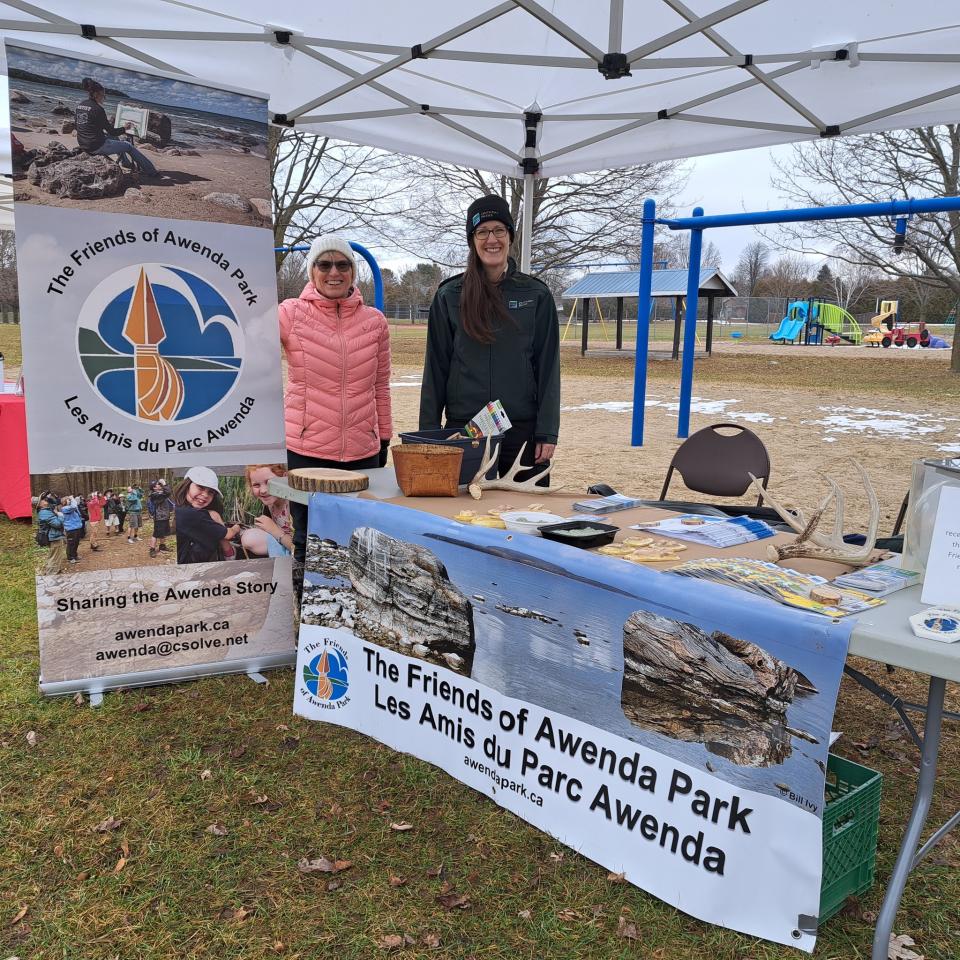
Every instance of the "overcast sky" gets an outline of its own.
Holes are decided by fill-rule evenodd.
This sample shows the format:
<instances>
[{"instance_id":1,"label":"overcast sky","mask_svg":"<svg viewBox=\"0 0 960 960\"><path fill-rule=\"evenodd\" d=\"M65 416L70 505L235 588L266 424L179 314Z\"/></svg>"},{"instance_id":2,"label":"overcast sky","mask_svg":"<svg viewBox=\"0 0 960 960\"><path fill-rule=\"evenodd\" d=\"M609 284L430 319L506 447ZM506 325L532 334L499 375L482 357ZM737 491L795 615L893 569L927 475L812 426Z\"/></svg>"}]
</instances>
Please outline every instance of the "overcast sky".
<instances>
[{"instance_id":1,"label":"overcast sky","mask_svg":"<svg viewBox=\"0 0 960 960\"><path fill-rule=\"evenodd\" d=\"M695 206L703 206L705 215L746 212L793 207L797 205L787 200L770 185L774 156L782 162L789 159L792 147L780 146L712 155L692 160L691 174L678 206L682 215L689 216ZM719 247L722 257L722 267L728 275L733 272L740 252L745 245L759 237L752 226L710 230L704 236Z\"/></svg>"}]
</instances>

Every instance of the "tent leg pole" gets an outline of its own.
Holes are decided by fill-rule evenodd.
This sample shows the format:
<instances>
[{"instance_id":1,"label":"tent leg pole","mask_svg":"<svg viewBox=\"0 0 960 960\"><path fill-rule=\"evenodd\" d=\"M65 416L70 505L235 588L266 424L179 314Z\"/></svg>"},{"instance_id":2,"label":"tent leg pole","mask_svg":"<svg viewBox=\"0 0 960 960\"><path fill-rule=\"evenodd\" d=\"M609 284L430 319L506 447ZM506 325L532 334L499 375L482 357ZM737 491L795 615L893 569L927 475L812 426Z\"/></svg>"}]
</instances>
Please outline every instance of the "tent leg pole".
<instances>
[{"instance_id":1,"label":"tent leg pole","mask_svg":"<svg viewBox=\"0 0 960 960\"><path fill-rule=\"evenodd\" d=\"M522 213L521 246L521 259L520 270L524 273L529 273L530 269L532 238L535 179L534 174L524 174L524 183Z\"/></svg>"},{"instance_id":2,"label":"tent leg pole","mask_svg":"<svg viewBox=\"0 0 960 960\"><path fill-rule=\"evenodd\" d=\"M651 297L653 262L653 252L656 208L653 199L646 199L643 204L641 245L640 250L640 271L638 293L636 349L634 380L632 433L631 446L643 446L643 441L649 338L649 329L652 301Z\"/></svg>"},{"instance_id":3,"label":"tent leg pole","mask_svg":"<svg viewBox=\"0 0 960 960\"><path fill-rule=\"evenodd\" d=\"M696 340L696 326L698 307L703 230L691 228L689 255L688 283L687 290L678 420L678 438L684 439L689 436L689 426ZM692 213L694 218L703 216L703 209L697 206Z\"/></svg>"}]
</instances>

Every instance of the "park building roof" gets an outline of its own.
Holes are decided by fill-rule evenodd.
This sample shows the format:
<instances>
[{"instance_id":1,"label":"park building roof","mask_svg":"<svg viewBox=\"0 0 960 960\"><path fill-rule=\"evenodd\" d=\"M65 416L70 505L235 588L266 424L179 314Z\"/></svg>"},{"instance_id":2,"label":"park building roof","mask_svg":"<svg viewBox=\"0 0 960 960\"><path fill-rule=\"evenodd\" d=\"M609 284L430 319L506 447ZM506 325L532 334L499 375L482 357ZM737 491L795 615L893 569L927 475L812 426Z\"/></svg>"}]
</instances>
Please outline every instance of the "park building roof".
<instances>
[{"instance_id":1,"label":"park building roof","mask_svg":"<svg viewBox=\"0 0 960 960\"><path fill-rule=\"evenodd\" d=\"M638 296L639 280L639 270L623 271L592 271L566 289L561 296L566 299L589 297L615 297L634 298ZM687 269L666 269L652 271L652 297L684 297L687 291ZM700 294L707 296L737 296L737 291L718 267L703 267L700 272Z\"/></svg>"}]
</instances>

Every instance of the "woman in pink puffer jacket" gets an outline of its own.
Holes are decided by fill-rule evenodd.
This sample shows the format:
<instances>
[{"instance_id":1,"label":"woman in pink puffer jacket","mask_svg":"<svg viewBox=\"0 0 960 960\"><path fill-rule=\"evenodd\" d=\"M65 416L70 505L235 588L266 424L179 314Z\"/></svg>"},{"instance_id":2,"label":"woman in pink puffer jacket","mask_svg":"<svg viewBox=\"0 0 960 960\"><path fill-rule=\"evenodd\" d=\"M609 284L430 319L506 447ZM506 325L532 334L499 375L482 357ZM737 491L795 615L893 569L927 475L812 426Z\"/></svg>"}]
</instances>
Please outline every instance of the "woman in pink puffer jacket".
<instances>
[{"instance_id":1,"label":"woman in pink puffer jacket","mask_svg":"<svg viewBox=\"0 0 960 960\"><path fill-rule=\"evenodd\" d=\"M365 304L356 284L356 260L348 241L335 234L327 234L313 240L307 260L308 282L299 298L284 300L279 309L281 340L288 362L288 379L285 397L285 418L289 468L326 467L363 470L385 465L392 430L389 327L381 312ZM307 531L307 507L291 503L295 558L303 563Z\"/></svg>"}]
</instances>

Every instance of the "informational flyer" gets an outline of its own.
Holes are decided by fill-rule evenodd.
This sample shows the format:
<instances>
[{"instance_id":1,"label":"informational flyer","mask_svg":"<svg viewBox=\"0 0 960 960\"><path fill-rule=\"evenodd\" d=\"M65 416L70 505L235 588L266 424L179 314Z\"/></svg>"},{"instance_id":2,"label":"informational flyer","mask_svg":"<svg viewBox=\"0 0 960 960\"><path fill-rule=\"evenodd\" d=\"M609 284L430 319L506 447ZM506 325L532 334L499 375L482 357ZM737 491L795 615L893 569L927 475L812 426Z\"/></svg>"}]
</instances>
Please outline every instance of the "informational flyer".
<instances>
[{"instance_id":1,"label":"informational flyer","mask_svg":"<svg viewBox=\"0 0 960 960\"><path fill-rule=\"evenodd\" d=\"M294 656L288 507L268 494L268 479L286 471L265 99L150 70L9 42L5 49L13 154L13 184L29 458L39 552L37 590L41 653L41 691L100 690L220 672L252 671L291 662Z\"/></svg>"},{"instance_id":2,"label":"informational flyer","mask_svg":"<svg viewBox=\"0 0 960 960\"><path fill-rule=\"evenodd\" d=\"M831 724L850 632L849 622L836 622L707 582L692 590L688 581L535 537L473 526L398 505L317 495L312 499L293 710L304 717L347 727L430 762L635 885L700 919L810 951L815 944L822 871L822 816Z\"/></svg>"},{"instance_id":3,"label":"informational flyer","mask_svg":"<svg viewBox=\"0 0 960 960\"><path fill-rule=\"evenodd\" d=\"M938 507L928 556L922 593L922 603L960 608L960 488L944 485L940 493Z\"/></svg>"}]
</instances>

